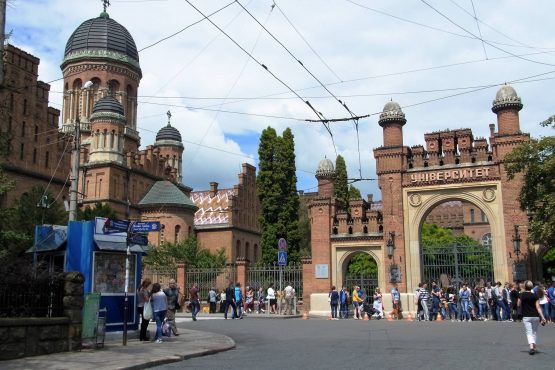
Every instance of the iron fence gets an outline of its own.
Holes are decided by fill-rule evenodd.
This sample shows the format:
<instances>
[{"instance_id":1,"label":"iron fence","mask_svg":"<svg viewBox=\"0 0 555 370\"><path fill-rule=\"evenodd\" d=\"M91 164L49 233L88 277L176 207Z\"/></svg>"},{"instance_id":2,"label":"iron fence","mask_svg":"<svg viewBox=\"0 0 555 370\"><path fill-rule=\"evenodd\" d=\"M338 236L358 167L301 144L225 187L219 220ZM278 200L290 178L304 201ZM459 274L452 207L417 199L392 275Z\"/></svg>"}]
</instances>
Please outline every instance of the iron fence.
<instances>
[{"instance_id":1,"label":"iron fence","mask_svg":"<svg viewBox=\"0 0 555 370\"><path fill-rule=\"evenodd\" d=\"M355 286L359 286L363 292L364 297L365 301L369 304L373 304L373 295L375 290L378 286L378 281L377 272L373 273L348 273L345 278L345 285L349 291L349 294L352 294ZM336 289L341 289L341 286Z\"/></svg>"},{"instance_id":2,"label":"iron fence","mask_svg":"<svg viewBox=\"0 0 555 370\"><path fill-rule=\"evenodd\" d=\"M153 283L160 283L163 288L168 286L169 280L173 279L177 281L177 268L174 266L160 267L144 266L143 264L142 280L149 278Z\"/></svg>"},{"instance_id":3,"label":"iron fence","mask_svg":"<svg viewBox=\"0 0 555 370\"><path fill-rule=\"evenodd\" d=\"M186 281L189 288L193 283L197 283L199 287L199 298L206 301L209 290L213 288L217 291L222 290L229 286L230 282L236 282L236 267L233 263L224 267L218 268L190 268L186 269Z\"/></svg>"},{"instance_id":4,"label":"iron fence","mask_svg":"<svg viewBox=\"0 0 555 370\"><path fill-rule=\"evenodd\" d=\"M295 289L295 293L298 300L301 300L303 296L303 269L301 263L293 263L280 267L275 263L267 265L249 267L247 273L247 286L253 287L256 292L259 287L263 287L265 291L272 282L276 290L279 290L280 286L280 270L281 274L282 290L289 284Z\"/></svg>"},{"instance_id":5,"label":"iron fence","mask_svg":"<svg viewBox=\"0 0 555 370\"><path fill-rule=\"evenodd\" d=\"M463 282L467 282L471 286L481 285L485 282L489 281L493 281L493 260L490 248L483 246L470 246L449 245L437 247L424 247L421 256L423 282L430 283L435 280L440 286L452 286L459 287Z\"/></svg>"},{"instance_id":6,"label":"iron fence","mask_svg":"<svg viewBox=\"0 0 555 370\"><path fill-rule=\"evenodd\" d=\"M64 317L63 307L64 287L64 280L60 277L53 277L47 280L27 281L20 283L11 283L8 285L0 285L0 317Z\"/></svg>"}]
</instances>

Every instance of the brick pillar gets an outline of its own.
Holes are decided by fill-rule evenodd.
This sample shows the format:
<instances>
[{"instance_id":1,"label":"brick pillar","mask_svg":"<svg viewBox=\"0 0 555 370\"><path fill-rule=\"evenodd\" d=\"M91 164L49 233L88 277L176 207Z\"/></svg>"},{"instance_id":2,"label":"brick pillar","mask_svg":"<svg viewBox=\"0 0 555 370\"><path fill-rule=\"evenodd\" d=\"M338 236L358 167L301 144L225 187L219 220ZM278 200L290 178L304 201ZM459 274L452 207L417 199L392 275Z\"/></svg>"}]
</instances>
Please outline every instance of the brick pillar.
<instances>
[{"instance_id":1,"label":"brick pillar","mask_svg":"<svg viewBox=\"0 0 555 370\"><path fill-rule=\"evenodd\" d=\"M302 310L308 312L310 309L310 295L313 289L313 284L314 274L312 266L312 261L311 257L302 257L301 261L303 269L302 273L303 279L303 305Z\"/></svg>"},{"instance_id":2,"label":"brick pillar","mask_svg":"<svg viewBox=\"0 0 555 370\"><path fill-rule=\"evenodd\" d=\"M82 345L82 311L84 304L84 288L83 284L85 280L84 275L79 272L68 272L64 274L64 295L63 299L64 311L64 315L69 318L68 337L69 350L81 349Z\"/></svg>"},{"instance_id":3,"label":"brick pillar","mask_svg":"<svg viewBox=\"0 0 555 370\"><path fill-rule=\"evenodd\" d=\"M182 294L187 295L186 292L188 291L187 287L186 274L186 270L185 263L181 262L177 263L176 280L176 284L182 293Z\"/></svg>"},{"instance_id":4,"label":"brick pillar","mask_svg":"<svg viewBox=\"0 0 555 370\"><path fill-rule=\"evenodd\" d=\"M249 261L245 258L243 257L239 257L236 261L236 282L240 282L242 290L244 291L246 285L247 279L247 269Z\"/></svg>"}]
</instances>

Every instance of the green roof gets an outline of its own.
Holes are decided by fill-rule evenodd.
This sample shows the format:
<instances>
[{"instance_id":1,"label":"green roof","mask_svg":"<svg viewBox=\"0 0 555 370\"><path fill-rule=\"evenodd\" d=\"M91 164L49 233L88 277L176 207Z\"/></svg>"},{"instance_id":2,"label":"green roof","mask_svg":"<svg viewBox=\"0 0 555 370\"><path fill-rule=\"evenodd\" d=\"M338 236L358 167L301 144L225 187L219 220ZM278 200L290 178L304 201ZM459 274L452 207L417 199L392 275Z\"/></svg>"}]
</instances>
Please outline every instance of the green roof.
<instances>
[{"instance_id":1,"label":"green roof","mask_svg":"<svg viewBox=\"0 0 555 370\"><path fill-rule=\"evenodd\" d=\"M139 203L139 206L155 205L159 205L163 204L167 205L180 206L196 210L197 206L192 202L190 198L183 193L176 185L169 181L156 181L150 189Z\"/></svg>"}]
</instances>

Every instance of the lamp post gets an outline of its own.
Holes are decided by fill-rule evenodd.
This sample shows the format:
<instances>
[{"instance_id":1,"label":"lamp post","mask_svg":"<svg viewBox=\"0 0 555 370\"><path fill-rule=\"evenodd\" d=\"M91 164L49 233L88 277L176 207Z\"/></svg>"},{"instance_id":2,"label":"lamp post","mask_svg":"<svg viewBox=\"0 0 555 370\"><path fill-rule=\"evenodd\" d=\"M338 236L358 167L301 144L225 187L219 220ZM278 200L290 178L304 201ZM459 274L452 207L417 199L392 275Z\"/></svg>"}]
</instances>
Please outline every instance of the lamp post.
<instances>
[{"instance_id":1,"label":"lamp post","mask_svg":"<svg viewBox=\"0 0 555 370\"><path fill-rule=\"evenodd\" d=\"M392 259L394 253L395 245L394 240L395 236L395 232L389 232L389 238L386 245L387 247L387 254L390 260L391 259Z\"/></svg>"},{"instance_id":2,"label":"lamp post","mask_svg":"<svg viewBox=\"0 0 555 370\"><path fill-rule=\"evenodd\" d=\"M521 252L520 249L521 237L519 231L519 225L514 225L514 231L512 236L513 250L513 251L517 257L517 260Z\"/></svg>"}]
</instances>

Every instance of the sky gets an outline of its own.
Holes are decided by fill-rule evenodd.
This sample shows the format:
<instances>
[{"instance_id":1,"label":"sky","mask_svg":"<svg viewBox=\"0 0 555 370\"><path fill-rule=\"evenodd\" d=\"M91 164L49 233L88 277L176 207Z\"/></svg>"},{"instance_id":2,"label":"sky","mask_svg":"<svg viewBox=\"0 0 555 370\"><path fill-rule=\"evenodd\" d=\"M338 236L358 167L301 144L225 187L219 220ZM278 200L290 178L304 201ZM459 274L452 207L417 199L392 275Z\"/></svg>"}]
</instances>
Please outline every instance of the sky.
<instances>
[{"instance_id":1,"label":"sky","mask_svg":"<svg viewBox=\"0 0 555 370\"><path fill-rule=\"evenodd\" d=\"M338 153L345 158L350 179L364 179L354 183L364 196L374 193L374 199L382 199L377 183L373 150L383 144L382 129L377 122L384 105L391 100L399 102L408 120L403 129L405 146L424 145L424 133L448 129L471 128L475 137L489 137L489 123L497 123L490 107L501 84L510 83L522 99L524 107L520 114L521 130L537 137L553 134L552 129L539 127L539 123L554 113L552 92L555 76L554 2L546 0L530 2L513 0L261 0L222 1L178 0L110 0L109 16L128 29L138 46L143 77L139 87L138 125L142 147L154 143L156 132L167 124L166 111L171 110L171 124L181 131L185 148L183 159L183 182L195 190L208 190L210 181L217 181L221 188L233 187L245 161L257 166L259 134L270 125L280 134L289 126L295 136L297 188L306 192L317 191L317 182L314 176L319 161L326 157L334 161ZM103 2L97 0L8 0L6 27L10 43L40 58L39 79L51 83L50 105L61 110L63 85L60 67L67 39L81 23L100 14ZM306 122L318 118L306 101L327 120L370 115L358 121L358 128L352 120L329 123L329 130L321 123ZM206 15L218 11L207 20L194 7Z\"/></svg>"}]
</instances>

